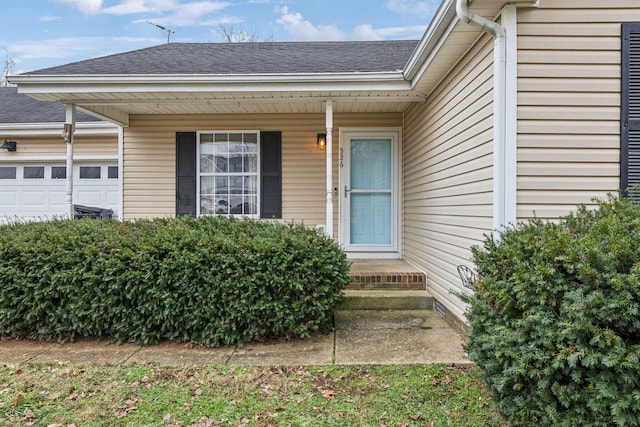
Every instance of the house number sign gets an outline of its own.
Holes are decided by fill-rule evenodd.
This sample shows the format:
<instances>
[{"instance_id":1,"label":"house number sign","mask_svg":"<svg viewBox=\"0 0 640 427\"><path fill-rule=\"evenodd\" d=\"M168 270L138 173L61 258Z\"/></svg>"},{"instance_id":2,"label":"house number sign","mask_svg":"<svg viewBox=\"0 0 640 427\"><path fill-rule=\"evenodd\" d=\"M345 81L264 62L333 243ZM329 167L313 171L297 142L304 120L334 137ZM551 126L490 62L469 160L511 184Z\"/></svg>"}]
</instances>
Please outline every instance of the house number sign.
<instances>
[{"instance_id":1,"label":"house number sign","mask_svg":"<svg viewBox=\"0 0 640 427\"><path fill-rule=\"evenodd\" d=\"M339 161L339 167L342 168L343 168L344 164L344 148L340 148Z\"/></svg>"}]
</instances>

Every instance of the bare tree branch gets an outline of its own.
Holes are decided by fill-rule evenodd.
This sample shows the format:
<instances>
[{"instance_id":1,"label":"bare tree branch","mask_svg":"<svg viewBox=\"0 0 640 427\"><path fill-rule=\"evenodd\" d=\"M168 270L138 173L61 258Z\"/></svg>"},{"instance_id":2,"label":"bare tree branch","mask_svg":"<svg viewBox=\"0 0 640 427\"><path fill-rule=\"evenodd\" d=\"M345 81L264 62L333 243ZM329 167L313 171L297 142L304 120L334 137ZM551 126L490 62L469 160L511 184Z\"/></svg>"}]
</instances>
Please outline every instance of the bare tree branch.
<instances>
[{"instance_id":1,"label":"bare tree branch","mask_svg":"<svg viewBox=\"0 0 640 427\"><path fill-rule=\"evenodd\" d=\"M243 43L264 42L273 41L274 37L272 35L262 38L259 36L256 29L252 29L247 31L242 28L237 28L221 24L218 31L219 36L227 43Z\"/></svg>"}]
</instances>

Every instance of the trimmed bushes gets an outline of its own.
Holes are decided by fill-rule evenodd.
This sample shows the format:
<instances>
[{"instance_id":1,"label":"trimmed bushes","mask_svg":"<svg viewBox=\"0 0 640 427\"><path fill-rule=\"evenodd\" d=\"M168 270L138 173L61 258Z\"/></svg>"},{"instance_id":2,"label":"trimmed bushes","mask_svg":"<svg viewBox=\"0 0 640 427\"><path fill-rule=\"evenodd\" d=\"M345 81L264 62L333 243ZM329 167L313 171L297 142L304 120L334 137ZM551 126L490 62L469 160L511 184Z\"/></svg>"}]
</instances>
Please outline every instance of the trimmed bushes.
<instances>
[{"instance_id":1,"label":"trimmed bushes","mask_svg":"<svg viewBox=\"0 0 640 427\"><path fill-rule=\"evenodd\" d=\"M40 338L73 339L77 337L109 337L121 342L157 343L161 340L195 341L211 347L246 342L269 337L305 337L316 331L327 331L332 325L332 314L348 281L349 264L343 251L330 239L302 226L213 217L145 220L126 222L83 220L61 220L37 223L20 223L0 226L0 333L14 335L34 334Z\"/></svg>"},{"instance_id":2,"label":"trimmed bushes","mask_svg":"<svg viewBox=\"0 0 640 427\"><path fill-rule=\"evenodd\" d=\"M470 357L483 369L483 378L510 425L535 426L639 426L640 419L640 206L629 200L611 196L594 211L582 207L556 224L535 220L506 231L499 242L487 237L483 247L473 248L473 256L480 278L473 286L474 294L463 298L470 306L467 317L470 325L470 336L466 347Z\"/></svg>"}]
</instances>

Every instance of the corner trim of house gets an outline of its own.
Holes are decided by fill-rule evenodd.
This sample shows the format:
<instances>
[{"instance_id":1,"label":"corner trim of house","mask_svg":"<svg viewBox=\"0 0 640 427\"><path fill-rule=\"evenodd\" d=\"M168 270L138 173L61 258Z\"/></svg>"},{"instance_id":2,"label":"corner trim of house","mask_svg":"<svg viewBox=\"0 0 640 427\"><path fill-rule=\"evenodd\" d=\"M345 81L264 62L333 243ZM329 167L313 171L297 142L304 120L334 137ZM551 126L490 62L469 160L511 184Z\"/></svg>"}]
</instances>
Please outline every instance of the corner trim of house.
<instances>
[{"instance_id":1,"label":"corner trim of house","mask_svg":"<svg viewBox=\"0 0 640 427\"><path fill-rule=\"evenodd\" d=\"M451 311L447 309L445 305L436 298L434 298L434 309L447 323L450 326L458 333L464 336L467 334L469 328L466 322L457 316Z\"/></svg>"}]
</instances>

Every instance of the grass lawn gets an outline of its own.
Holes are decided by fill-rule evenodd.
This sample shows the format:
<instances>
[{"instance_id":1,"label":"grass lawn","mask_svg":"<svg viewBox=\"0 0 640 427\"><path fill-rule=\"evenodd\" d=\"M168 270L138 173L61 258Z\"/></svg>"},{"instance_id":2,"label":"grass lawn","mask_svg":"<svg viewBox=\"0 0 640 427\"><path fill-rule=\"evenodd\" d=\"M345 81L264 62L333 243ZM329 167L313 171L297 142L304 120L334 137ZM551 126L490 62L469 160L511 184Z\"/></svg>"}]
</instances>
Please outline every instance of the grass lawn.
<instances>
[{"instance_id":1,"label":"grass lawn","mask_svg":"<svg viewBox=\"0 0 640 427\"><path fill-rule=\"evenodd\" d=\"M504 426L479 379L475 369L461 369L437 365L401 366L248 367L220 366L178 368L152 365L105 366L30 364L13 367L0 367L0 425L19 426L144 426L380 426Z\"/></svg>"}]
</instances>

